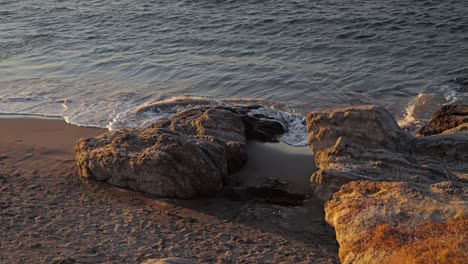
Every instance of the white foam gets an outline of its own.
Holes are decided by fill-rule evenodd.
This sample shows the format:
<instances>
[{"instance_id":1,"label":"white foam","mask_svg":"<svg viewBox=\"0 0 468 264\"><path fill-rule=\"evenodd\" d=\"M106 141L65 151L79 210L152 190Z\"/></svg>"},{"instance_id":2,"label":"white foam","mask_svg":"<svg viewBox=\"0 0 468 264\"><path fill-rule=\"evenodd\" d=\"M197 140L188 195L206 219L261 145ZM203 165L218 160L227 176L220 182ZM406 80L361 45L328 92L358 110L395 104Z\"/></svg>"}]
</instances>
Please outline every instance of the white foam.
<instances>
[{"instance_id":1,"label":"white foam","mask_svg":"<svg viewBox=\"0 0 468 264\"><path fill-rule=\"evenodd\" d=\"M268 108L262 107L250 111L248 115L263 115L271 119L274 119L282 123L287 130L287 132L280 136L279 140L282 142L292 146L307 146L307 135L305 123L305 117L273 108Z\"/></svg>"},{"instance_id":2,"label":"white foam","mask_svg":"<svg viewBox=\"0 0 468 264\"><path fill-rule=\"evenodd\" d=\"M468 94L460 92L460 84L452 82L441 84L428 87L422 91L406 106L404 116L397 121L401 128L411 131L415 131L421 127L430 120L434 112L442 106L457 103L468 103Z\"/></svg>"},{"instance_id":3,"label":"white foam","mask_svg":"<svg viewBox=\"0 0 468 264\"><path fill-rule=\"evenodd\" d=\"M115 115L107 125L106 129L113 130L121 128L140 127L146 127L161 120L170 118L181 111L198 107L217 105L226 106L226 107L251 103L260 104L259 100L238 99L220 100L216 100L200 97L174 97L154 102L146 102L142 104L125 110ZM282 124L286 128L287 132L279 137L280 141L292 146L303 146L307 145L307 136L304 117L299 115L274 108L269 101L264 106L251 110L248 114L252 116L257 115L265 116L266 118L276 120Z\"/></svg>"}]
</instances>

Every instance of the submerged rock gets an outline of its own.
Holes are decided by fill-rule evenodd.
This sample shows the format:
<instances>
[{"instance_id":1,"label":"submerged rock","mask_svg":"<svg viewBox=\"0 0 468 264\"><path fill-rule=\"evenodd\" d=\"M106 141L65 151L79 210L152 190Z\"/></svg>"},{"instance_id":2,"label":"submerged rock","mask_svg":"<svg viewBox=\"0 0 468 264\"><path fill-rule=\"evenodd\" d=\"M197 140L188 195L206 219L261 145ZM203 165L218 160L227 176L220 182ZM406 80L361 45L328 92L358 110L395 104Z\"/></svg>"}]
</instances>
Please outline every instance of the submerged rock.
<instances>
[{"instance_id":1,"label":"submerged rock","mask_svg":"<svg viewBox=\"0 0 468 264\"><path fill-rule=\"evenodd\" d=\"M420 136L425 136L438 134L445 133L452 133L461 132L468 133L468 105L459 104L461 105L448 105L444 106L435 112L430 122L419 130L416 134Z\"/></svg>"},{"instance_id":2,"label":"submerged rock","mask_svg":"<svg viewBox=\"0 0 468 264\"><path fill-rule=\"evenodd\" d=\"M229 180L229 175L239 170L247 161L246 130L255 140L260 134L262 139L280 131L272 128L278 125L272 122L268 124L258 118L258 124L247 118L248 108L243 107L233 108L214 106L196 108L179 113L170 119L161 121L146 128L138 129L123 129L106 133L98 137L78 140L75 146L75 154L79 175L86 178L107 182L115 186L127 188L148 194L173 198L189 198L197 196L211 195L221 189Z\"/></svg>"}]
</instances>

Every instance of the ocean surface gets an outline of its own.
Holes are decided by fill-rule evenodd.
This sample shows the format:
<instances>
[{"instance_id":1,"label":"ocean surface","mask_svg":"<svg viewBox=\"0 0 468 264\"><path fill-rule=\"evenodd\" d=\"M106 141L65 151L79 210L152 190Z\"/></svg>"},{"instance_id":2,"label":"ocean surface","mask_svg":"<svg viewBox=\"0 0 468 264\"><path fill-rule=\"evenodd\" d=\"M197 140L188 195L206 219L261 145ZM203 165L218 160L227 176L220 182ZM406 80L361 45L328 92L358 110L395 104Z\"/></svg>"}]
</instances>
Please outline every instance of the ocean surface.
<instances>
[{"instance_id":1,"label":"ocean surface","mask_svg":"<svg viewBox=\"0 0 468 264\"><path fill-rule=\"evenodd\" d=\"M468 95L460 85L468 76L468 0L360 0L235 1L223 0L0 0L0 114L21 114L62 117L72 124L110 128L146 126L181 109L207 104L259 104L264 107L256 111L273 116L285 124L290 132L281 139L291 145L305 145L304 114L311 110L350 104L381 104L397 116L401 125L409 128L418 126L430 117L435 109L444 104L468 101Z\"/></svg>"}]
</instances>

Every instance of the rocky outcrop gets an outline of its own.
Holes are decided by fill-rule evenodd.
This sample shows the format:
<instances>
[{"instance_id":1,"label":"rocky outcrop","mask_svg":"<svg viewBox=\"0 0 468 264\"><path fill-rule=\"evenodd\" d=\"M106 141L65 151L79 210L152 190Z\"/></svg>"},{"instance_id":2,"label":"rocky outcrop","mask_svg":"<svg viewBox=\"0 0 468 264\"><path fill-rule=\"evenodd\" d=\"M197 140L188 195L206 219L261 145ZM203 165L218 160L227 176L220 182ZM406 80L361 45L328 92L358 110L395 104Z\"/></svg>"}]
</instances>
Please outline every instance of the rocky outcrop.
<instances>
[{"instance_id":1,"label":"rocky outcrop","mask_svg":"<svg viewBox=\"0 0 468 264\"><path fill-rule=\"evenodd\" d=\"M408 133L400 129L390 113L380 106L356 106L352 107L328 109L322 112L312 112L306 118L309 137L309 143L315 156L316 165L320 169L312 175L311 180L316 196L326 201L345 183L357 180L395 181L407 181L423 183L430 183L447 180L447 171L439 166L434 166L430 163L423 166L414 158L410 155L415 139Z\"/></svg>"},{"instance_id":2,"label":"rocky outcrop","mask_svg":"<svg viewBox=\"0 0 468 264\"><path fill-rule=\"evenodd\" d=\"M445 183L440 186L419 185L407 182L382 182L356 181L344 185L325 206L326 221L335 228L336 238L340 245L339 256L342 263L428 263L428 259L432 263L463 263L468 256L466 252L466 235L468 231L468 213L466 201L462 195L463 191L460 186L456 187L450 184Z\"/></svg>"},{"instance_id":3,"label":"rocky outcrop","mask_svg":"<svg viewBox=\"0 0 468 264\"><path fill-rule=\"evenodd\" d=\"M325 201L326 221L335 228L337 240L340 245L340 260L344 263L398 263L404 260L412 263L425 262L429 259L444 262L456 263L466 257L463 249L466 242L463 237L468 228L467 196L468 192L466 177L468 156L468 135L461 133L437 135L415 138L399 128L392 116L383 108L376 106L353 106L355 107L329 109L325 111L310 113L307 117L307 127L309 135L309 142L315 156L318 171L312 175L311 180L316 196Z\"/></svg>"},{"instance_id":4,"label":"rocky outcrop","mask_svg":"<svg viewBox=\"0 0 468 264\"><path fill-rule=\"evenodd\" d=\"M430 122L419 130L416 135L422 136L435 135L435 134L461 132L468 133L468 105L446 105L441 108L435 112Z\"/></svg>"},{"instance_id":5,"label":"rocky outcrop","mask_svg":"<svg viewBox=\"0 0 468 264\"><path fill-rule=\"evenodd\" d=\"M217 107L201 107L181 112L170 119L162 121L143 129L123 129L106 133L96 138L80 139L75 145L75 155L78 168L78 174L83 177L106 182L119 187L129 188L143 193L165 197L186 198L213 194L229 181L229 175L239 170L247 161L246 140L250 138L255 139L273 138L275 133L280 133L277 122L265 120L257 116L257 125L253 125L255 118L247 118L248 108L243 107L231 108L215 106Z\"/></svg>"}]
</instances>

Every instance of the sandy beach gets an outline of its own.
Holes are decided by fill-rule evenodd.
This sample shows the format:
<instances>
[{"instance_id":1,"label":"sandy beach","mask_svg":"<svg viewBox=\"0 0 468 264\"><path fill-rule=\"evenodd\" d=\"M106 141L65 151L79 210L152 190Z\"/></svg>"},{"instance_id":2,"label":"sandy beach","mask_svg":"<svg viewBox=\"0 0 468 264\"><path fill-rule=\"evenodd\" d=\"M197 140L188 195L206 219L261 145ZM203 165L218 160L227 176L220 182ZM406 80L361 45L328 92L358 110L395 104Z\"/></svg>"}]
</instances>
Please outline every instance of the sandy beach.
<instances>
[{"instance_id":1,"label":"sandy beach","mask_svg":"<svg viewBox=\"0 0 468 264\"><path fill-rule=\"evenodd\" d=\"M236 202L217 197L189 200L165 199L144 196L94 181L85 181L76 176L73 145L78 138L96 136L105 130L72 126L60 120L15 117L0 119L0 234L3 238L0 242L0 263L139 263L150 258L183 257L201 263L336 263L338 248L332 228L325 223L322 203L312 199L307 200L303 206L288 207L250 202ZM296 150L281 144L263 144L250 142L249 147L249 162L237 176L245 180L253 180L273 177L288 181L297 190L307 190L309 176L314 169L313 157L310 150L300 148Z\"/></svg>"}]
</instances>

